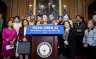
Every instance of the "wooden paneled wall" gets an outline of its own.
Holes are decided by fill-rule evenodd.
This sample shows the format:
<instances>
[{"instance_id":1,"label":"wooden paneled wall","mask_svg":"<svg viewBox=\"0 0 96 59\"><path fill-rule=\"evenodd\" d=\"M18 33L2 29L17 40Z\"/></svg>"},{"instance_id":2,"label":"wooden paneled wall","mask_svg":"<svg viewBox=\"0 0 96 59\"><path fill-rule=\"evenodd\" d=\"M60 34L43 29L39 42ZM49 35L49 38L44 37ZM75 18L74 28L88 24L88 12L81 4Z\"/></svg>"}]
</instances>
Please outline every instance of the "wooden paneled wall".
<instances>
[{"instance_id":1,"label":"wooden paneled wall","mask_svg":"<svg viewBox=\"0 0 96 59\"><path fill-rule=\"evenodd\" d=\"M68 11L69 11L69 14L71 16L72 19L76 18L76 15L80 15L83 16L85 19L87 19L87 16L88 16L86 11L86 0L63 0L63 6L64 4L67 5L69 10ZM87 15L87 16L86 15Z\"/></svg>"},{"instance_id":2,"label":"wooden paneled wall","mask_svg":"<svg viewBox=\"0 0 96 59\"><path fill-rule=\"evenodd\" d=\"M27 15L29 6L27 5L32 4L32 0L2 0L6 3L7 7L7 17L10 18L8 17L18 16L23 17Z\"/></svg>"},{"instance_id":3,"label":"wooden paneled wall","mask_svg":"<svg viewBox=\"0 0 96 59\"><path fill-rule=\"evenodd\" d=\"M77 15L85 16L84 17L87 21L88 17L88 8L89 4L93 2L95 0L62 0L63 4L62 2L62 8L63 10L63 6L64 4L68 6L68 12L72 19L74 19L76 16ZM8 11L7 16L8 17L10 17L18 15L18 16L22 17L23 15L23 17L27 15L28 7L29 4L32 4L33 6L33 0L1 0L4 1L6 3L7 7L7 13ZM62 13L63 13L63 12L62 11Z\"/></svg>"}]
</instances>

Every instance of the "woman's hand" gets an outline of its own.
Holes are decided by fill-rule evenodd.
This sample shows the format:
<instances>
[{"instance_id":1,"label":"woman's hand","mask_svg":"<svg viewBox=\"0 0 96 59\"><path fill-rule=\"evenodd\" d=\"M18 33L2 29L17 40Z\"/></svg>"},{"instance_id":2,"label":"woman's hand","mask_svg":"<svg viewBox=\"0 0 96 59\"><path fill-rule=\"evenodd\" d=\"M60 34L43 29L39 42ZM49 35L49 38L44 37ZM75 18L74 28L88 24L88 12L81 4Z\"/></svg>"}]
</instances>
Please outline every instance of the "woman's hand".
<instances>
[{"instance_id":1,"label":"woman's hand","mask_svg":"<svg viewBox=\"0 0 96 59\"><path fill-rule=\"evenodd\" d=\"M87 46L88 48L88 44L87 44L82 45L86 48Z\"/></svg>"},{"instance_id":2,"label":"woman's hand","mask_svg":"<svg viewBox=\"0 0 96 59\"><path fill-rule=\"evenodd\" d=\"M66 39L64 42L65 45L69 45L68 41Z\"/></svg>"},{"instance_id":3,"label":"woman's hand","mask_svg":"<svg viewBox=\"0 0 96 59\"><path fill-rule=\"evenodd\" d=\"M27 41L27 40L24 36L23 41Z\"/></svg>"},{"instance_id":4,"label":"woman's hand","mask_svg":"<svg viewBox=\"0 0 96 59\"><path fill-rule=\"evenodd\" d=\"M10 45L10 47L14 47L14 45Z\"/></svg>"},{"instance_id":5,"label":"woman's hand","mask_svg":"<svg viewBox=\"0 0 96 59\"><path fill-rule=\"evenodd\" d=\"M14 41L10 41L10 45L14 45Z\"/></svg>"}]
</instances>

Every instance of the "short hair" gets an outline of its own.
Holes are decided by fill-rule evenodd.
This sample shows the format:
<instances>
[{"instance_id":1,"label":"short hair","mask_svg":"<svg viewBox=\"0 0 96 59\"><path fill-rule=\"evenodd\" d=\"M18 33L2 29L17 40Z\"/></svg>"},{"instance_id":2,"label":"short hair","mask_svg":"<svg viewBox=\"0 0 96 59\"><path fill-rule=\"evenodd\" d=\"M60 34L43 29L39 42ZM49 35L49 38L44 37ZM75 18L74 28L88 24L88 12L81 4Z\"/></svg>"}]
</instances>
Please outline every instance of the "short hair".
<instances>
[{"instance_id":1,"label":"short hair","mask_svg":"<svg viewBox=\"0 0 96 59\"><path fill-rule=\"evenodd\" d=\"M15 16L14 19L16 18L20 19L20 17L19 16Z\"/></svg>"},{"instance_id":2,"label":"short hair","mask_svg":"<svg viewBox=\"0 0 96 59\"><path fill-rule=\"evenodd\" d=\"M88 19L87 25L90 20L92 22L95 27L96 25L96 20L95 22L93 19L89 20Z\"/></svg>"},{"instance_id":3,"label":"short hair","mask_svg":"<svg viewBox=\"0 0 96 59\"><path fill-rule=\"evenodd\" d=\"M20 17L18 16L13 17L13 22L15 21L16 18L20 19ZM19 20L20 21L20 20Z\"/></svg>"},{"instance_id":4,"label":"short hair","mask_svg":"<svg viewBox=\"0 0 96 59\"><path fill-rule=\"evenodd\" d=\"M64 22L65 25L65 22L68 22L69 25L71 29L72 27L69 21L67 20L65 21Z\"/></svg>"}]
</instances>

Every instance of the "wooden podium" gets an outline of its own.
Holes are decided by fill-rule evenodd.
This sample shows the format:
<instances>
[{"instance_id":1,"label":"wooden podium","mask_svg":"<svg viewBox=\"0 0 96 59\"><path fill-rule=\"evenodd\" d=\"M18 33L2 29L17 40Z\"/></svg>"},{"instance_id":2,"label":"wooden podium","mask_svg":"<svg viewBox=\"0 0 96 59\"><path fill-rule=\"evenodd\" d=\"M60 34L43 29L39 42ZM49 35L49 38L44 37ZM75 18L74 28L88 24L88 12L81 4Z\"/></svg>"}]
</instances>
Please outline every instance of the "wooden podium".
<instances>
[{"instance_id":1,"label":"wooden podium","mask_svg":"<svg viewBox=\"0 0 96 59\"><path fill-rule=\"evenodd\" d=\"M57 37L58 36L32 36L32 59L58 59L58 49L57 42L58 44ZM51 52L50 56L44 58L39 56L37 50L38 50L38 46L41 44L39 43L43 44L41 43L46 42L50 43L50 44L52 48L52 54Z\"/></svg>"},{"instance_id":2,"label":"wooden podium","mask_svg":"<svg viewBox=\"0 0 96 59\"><path fill-rule=\"evenodd\" d=\"M31 35L32 39L32 59L58 59L58 40L57 36L60 35L64 34L64 25L35 25L31 26L28 26L27 30L27 34L30 35Z\"/></svg>"}]
</instances>

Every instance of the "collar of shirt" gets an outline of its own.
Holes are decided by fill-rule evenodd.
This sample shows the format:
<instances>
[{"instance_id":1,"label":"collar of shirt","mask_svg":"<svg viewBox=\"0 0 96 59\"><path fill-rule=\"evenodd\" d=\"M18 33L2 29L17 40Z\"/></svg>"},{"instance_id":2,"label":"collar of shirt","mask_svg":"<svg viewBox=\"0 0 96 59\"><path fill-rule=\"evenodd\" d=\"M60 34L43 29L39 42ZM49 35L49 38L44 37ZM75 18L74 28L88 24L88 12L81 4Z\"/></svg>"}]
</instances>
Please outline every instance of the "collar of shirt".
<instances>
[{"instance_id":1,"label":"collar of shirt","mask_svg":"<svg viewBox=\"0 0 96 59\"><path fill-rule=\"evenodd\" d=\"M27 27L24 27L24 36L26 36L26 31Z\"/></svg>"}]
</instances>

